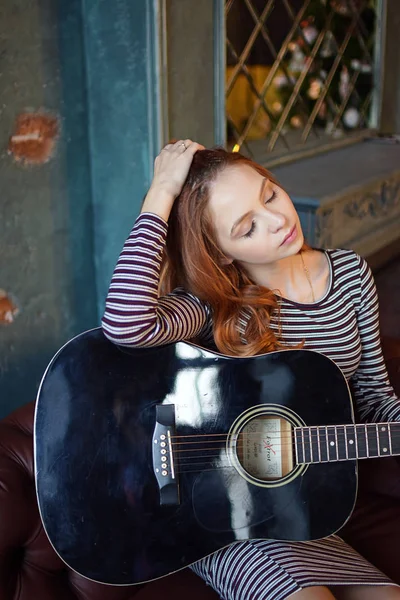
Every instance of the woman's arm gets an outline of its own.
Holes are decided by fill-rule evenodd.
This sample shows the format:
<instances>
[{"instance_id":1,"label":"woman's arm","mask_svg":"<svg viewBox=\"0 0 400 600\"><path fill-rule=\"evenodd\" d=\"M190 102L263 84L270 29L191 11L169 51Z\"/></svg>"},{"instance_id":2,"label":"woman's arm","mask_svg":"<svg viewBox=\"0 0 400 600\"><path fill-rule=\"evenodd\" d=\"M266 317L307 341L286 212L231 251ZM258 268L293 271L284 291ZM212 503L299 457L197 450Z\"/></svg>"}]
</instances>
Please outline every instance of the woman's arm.
<instances>
[{"instance_id":1,"label":"woman's arm","mask_svg":"<svg viewBox=\"0 0 400 600\"><path fill-rule=\"evenodd\" d=\"M158 297L158 289L160 269L167 231L167 224L160 216L150 213L142 213L138 218L123 248L114 271L107 298L105 312L101 322L105 336L116 344L141 347L165 344L170 342L193 338L198 335L210 319L208 308L194 296L182 290L177 290L163 297Z\"/></svg>"},{"instance_id":2,"label":"woman's arm","mask_svg":"<svg viewBox=\"0 0 400 600\"><path fill-rule=\"evenodd\" d=\"M198 335L206 325L212 325L208 308L194 296L183 290L177 290L163 297L158 297L160 271L167 233L167 223L174 201L180 193L186 178L195 153L204 147L190 140L186 140L167 145L155 160L153 181L142 207L142 213L137 220L122 250L113 275L108 294L102 324L105 335L115 344L134 346L152 346L192 338Z\"/></svg>"},{"instance_id":3,"label":"woman's arm","mask_svg":"<svg viewBox=\"0 0 400 600\"><path fill-rule=\"evenodd\" d=\"M391 421L400 421L400 403L390 383L381 347L379 320L379 311L377 291L372 273L365 260L360 257L360 301L357 318L362 348L362 354L360 364L352 380L356 403L362 421L380 422Z\"/></svg>"}]
</instances>

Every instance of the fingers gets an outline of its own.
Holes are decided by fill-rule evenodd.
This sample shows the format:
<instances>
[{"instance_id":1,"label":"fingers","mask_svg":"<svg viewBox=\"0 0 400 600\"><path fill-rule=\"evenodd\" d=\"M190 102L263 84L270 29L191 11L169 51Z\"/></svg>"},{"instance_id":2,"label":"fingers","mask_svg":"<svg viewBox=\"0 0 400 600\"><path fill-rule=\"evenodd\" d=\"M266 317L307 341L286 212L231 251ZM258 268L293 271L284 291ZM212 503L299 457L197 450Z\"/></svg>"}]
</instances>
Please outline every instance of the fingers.
<instances>
[{"instance_id":1,"label":"fingers","mask_svg":"<svg viewBox=\"0 0 400 600\"><path fill-rule=\"evenodd\" d=\"M191 142L191 140L187 139L185 140L179 140L174 144L172 149L173 151L184 152L188 147Z\"/></svg>"},{"instance_id":2,"label":"fingers","mask_svg":"<svg viewBox=\"0 0 400 600\"><path fill-rule=\"evenodd\" d=\"M197 150L205 149L203 145L188 139L171 142L164 147L154 161L154 175L152 185L153 187L162 189L167 192L169 197L174 199L181 193L184 183L187 178L194 156Z\"/></svg>"},{"instance_id":3,"label":"fingers","mask_svg":"<svg viewBox=\"0 0 400 600\"><path fill-rule=\"evenodd\" d=\"M180 154L186 151L191 143L193 142L189 139L185 139L187 140L180 140L173 142L175 143L170 143L165 146L163 150Z\"/></svg>"},{"instance_id":4,"label":"fingers","mask_svg":"<svg viewBox=\"0 0 400 600\"><path fill-rule=\"evenodd\" d=\"M190 139L184 139L186 140L181 140L176 143L176 146L177 144L179 150L185 149L183 150L187 151L190 150L193 154L198 150L204 150L205 148L204 146Z\"/></svg>"},{"instance_id":5,"label":"fingers","mask_svg":"<svg viewBox=\"0 0 400 600\"><path fill-rule=\"evenodd\" d=\"M172 142L165 145L161 152L166 151L181 154L186 151L190 149L193 154L198 150L205 149L204 146L189 139L179 140L172 143Z\"/></svg>"},{"instance_id":6,"label":"fingers","mask_svg":"<svg viewBox=\"0 0 400 600\"><path fill-rule=\"evenodd\" d=\"M198 150L205 150L205 146L202 145L196 142L189 140L185 140L186 147L186 151L189 152L194 155Z\"/></svg>"}]
</instances>

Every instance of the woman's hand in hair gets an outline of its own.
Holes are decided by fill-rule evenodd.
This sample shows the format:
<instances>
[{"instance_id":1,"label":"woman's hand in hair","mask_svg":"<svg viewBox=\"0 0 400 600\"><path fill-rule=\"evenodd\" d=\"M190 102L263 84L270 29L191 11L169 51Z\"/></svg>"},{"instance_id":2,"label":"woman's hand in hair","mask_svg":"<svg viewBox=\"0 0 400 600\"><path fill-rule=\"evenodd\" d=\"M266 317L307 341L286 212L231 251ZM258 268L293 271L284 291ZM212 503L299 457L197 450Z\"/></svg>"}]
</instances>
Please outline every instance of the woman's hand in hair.
<instances>
[{"instance_id":1,"label":"woman's hand in hair","mask_svg":"<svg viewBox=\"0 0 400 600\"><path fill-rule=\"evenodd\" d=\"M151 186L142 206L141 212L151 212L157 214L167 221L175 199L180 193L187 176L195 153L199 150L203 150L205 147L189 139L184 140L180 140L174 143L167 144L156 158L154 165L154 176Z\"/></svg>"}]
</instances>

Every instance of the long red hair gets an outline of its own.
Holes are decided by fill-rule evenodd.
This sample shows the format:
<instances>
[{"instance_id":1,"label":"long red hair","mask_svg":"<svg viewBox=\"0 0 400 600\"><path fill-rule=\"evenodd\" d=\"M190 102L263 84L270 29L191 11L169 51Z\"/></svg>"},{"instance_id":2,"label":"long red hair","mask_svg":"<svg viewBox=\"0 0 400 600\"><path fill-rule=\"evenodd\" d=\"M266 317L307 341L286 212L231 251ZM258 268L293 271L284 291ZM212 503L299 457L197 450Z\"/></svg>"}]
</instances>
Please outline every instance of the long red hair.
<instances>
[{"instance_id":1,"label":"long red hair","mask_svg":"<svg viewBox=\"0 0 400 600\"><path fill-rule=\"evenodd\" d=\"M248 165L278 186L279 184L268 170L239 153L230 153L221 148L203 150L196 152L187 178L180 194L174 203L170 217L166 245L161 272L160 287L160 294L166 294L178 287L182 287L210 305L212 310L214 339L218 350L224 354L236 356L250 356L275 350L284 347L275 333L270 327L271 314L280 309L275 293L263 286L255 285L243 268L234 262L230 264L224 263L224 256L217 243L213 226L207 210L210 185L217 177L220 172L227 167L238 164ZM245 344L239 326L239 318L245 312L248 319L244 334Z\"/></svg>"}]
</instances>

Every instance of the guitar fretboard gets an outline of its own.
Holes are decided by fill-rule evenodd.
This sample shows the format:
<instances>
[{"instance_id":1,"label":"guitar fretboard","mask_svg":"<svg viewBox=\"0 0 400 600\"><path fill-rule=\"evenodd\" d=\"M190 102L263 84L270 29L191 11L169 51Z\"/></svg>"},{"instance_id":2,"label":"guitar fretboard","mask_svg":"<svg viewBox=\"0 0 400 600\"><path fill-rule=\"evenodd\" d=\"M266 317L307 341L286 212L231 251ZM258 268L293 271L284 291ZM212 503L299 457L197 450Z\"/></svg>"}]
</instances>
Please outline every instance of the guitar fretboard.
<instances>
[{"instance_id":1,"label":"guitar fretboard","mask_svg":"<svg viewBox=\"0 0 400 600\"><path fill-rule=\"evenodd\" d=\"M294 427L296 459L298 464L328 462L395 455L400 455L400 423L379 423L375 424L340 425L330 426Z\"/></svg>"}]
</instances>

